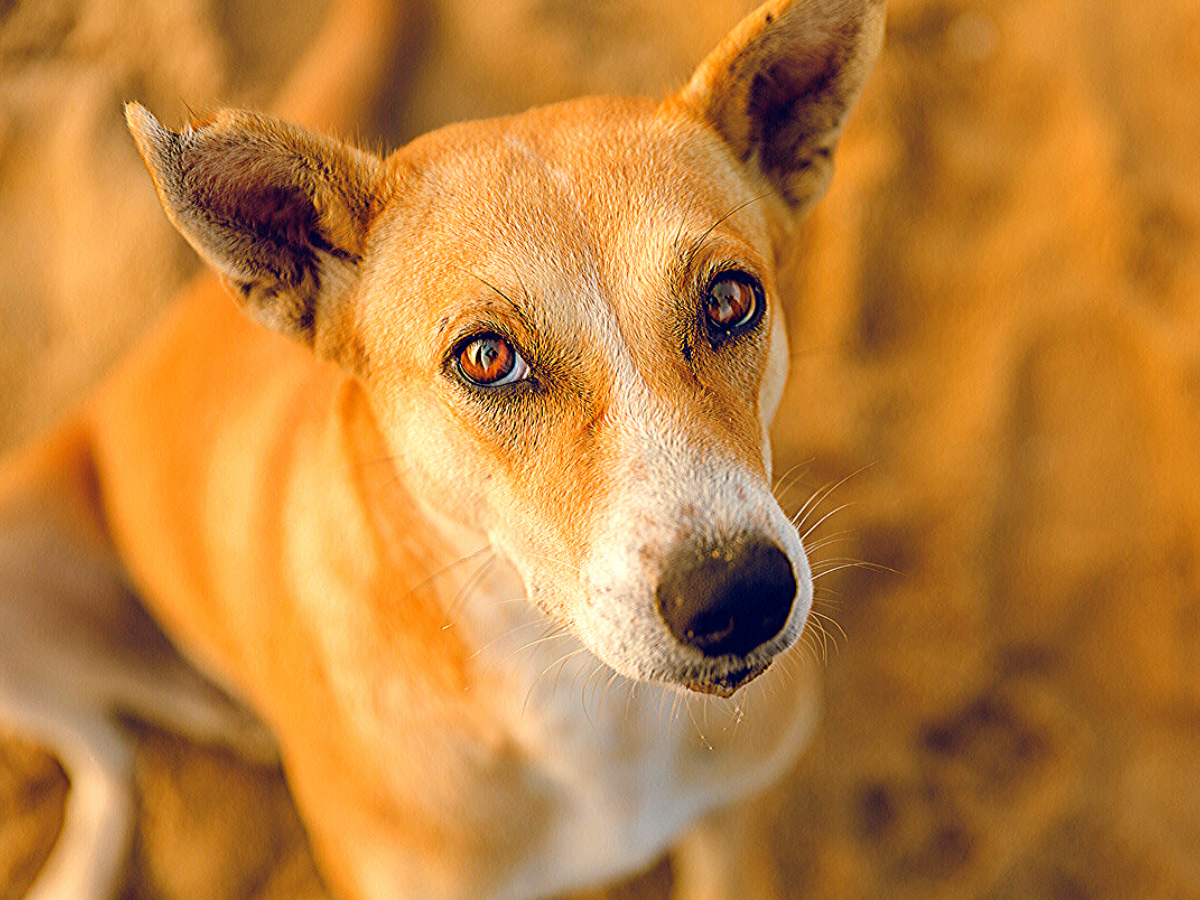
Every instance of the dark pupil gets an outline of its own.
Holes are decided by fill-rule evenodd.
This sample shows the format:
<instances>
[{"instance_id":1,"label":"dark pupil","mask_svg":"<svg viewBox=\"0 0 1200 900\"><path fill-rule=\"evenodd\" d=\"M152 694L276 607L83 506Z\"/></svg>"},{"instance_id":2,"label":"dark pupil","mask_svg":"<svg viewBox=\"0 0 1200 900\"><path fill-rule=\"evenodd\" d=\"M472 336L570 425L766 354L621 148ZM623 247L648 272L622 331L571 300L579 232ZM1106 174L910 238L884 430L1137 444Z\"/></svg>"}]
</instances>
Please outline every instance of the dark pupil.
<instances>
[{"instance_id":1,"label":"dark pupil","mask_svg":"<svg viewBox=\"0 0 1200 900\"><path fill-rule=\"evenodd\" d=\"M465 353L465 368L468 375L476 381L487 382L498 380L506 375L510 367L508 363L510 358L506 345L498 338L482 338L470 344Z\"/></svg>"},{"instance_id":2,"label":"dark pupil","mask_svg":"<svg viewBox=\"0 0 1200 900\"><path fill-rule=\"evenodd\" d=\"M707 306L707 314L712 322L721 327L728 327L745 319L751 310L752 302L752 293L749 287L732 279L725 279L716 283L711 289Z\"/></svg>"},{"instance_id":3,"label":"dark pupil","mask_svg":"<svg viewBox=\"0 0 1200 900\"><path fill-rule=\"evenodd\" d=\"M476 356L476 365L480 370L485 371L489 370L493 362L499 357L499 350L495 341L487 340L489 341L482 341L477 345Z\"/></svg>"}]
</instances>

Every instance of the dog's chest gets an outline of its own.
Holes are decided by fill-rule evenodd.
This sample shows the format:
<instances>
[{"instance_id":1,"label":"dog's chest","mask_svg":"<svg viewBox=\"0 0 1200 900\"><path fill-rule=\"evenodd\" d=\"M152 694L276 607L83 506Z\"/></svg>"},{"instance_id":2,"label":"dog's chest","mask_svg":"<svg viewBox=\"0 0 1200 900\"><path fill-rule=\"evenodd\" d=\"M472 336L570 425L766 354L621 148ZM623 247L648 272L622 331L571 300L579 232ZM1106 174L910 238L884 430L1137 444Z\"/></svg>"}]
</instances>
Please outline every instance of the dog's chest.
<instances>
[{"instance_id":1,"label":"dog's chest","mask_svg":"<svg viewBox=\"0 0 1200 900\"><path fill-rule=\"evenodd\" d=\"M558 895L615 881L645 869L709 811L753 795L780 778L794 760L816 718L813 684L800 669L798 681L770 672L727 701L617 677L571 635L545 636L550 620L527 604L496 601L467 610L455 624L477 650L471 655L459 718L422 723L434 744L413 755L398 752L382 760L383 785L392 782L397 797L412 798L438 820L439 855L447 857L447 870L438 879L428 880L422 854L408 854L406 840L385 824L376 842L358 848L352 861L364 895L372 898L421 897L515 900ZM388 746L411 729L413 694L402 677L394 689L371 694L394 698L398 714L389 715L390 702L363 704L371 746ZM477 722L472 745L463 744L459 721ZM491 585L493 597L518 596L519 585ZM434 777L413 780L413 771L425 771Z\"/></svg>"},{"instance_id":2,"label":"dog's chest","mask_svg":"<svg viewBox=\"0 0 1200 900\"><path fill-rule=\"evenodd\" d=\"M427 872L429 860L384 818L374 840L356 845L349 861L364 897L392 900L403 897L515 900L557 895L618 880L644 870L708 811L750 797L781 777L793 761L816 719L813 682L765 676L728 701L617 679L570 636L531 645L530 631L510 622L474 656L470 707L486 722L487 740L469 747L451 742L424 748L416 756L398 752L383 758L378 792L391 780L397 797L413 799L436 819L438 855L445 857L445 869L435 878ZM386 703L371 718L372 746L388 746L407 731L408 713L393 721ZM408 708L408 690L397 690L399 708ZM412 778L416 770L433 777Z\"/></svg>"},{"instance_id":3,"label":"dog's chest","mask_svg":"<svg viewBox=\"0 0 1200 900\"><path fill-rule=\"evenodd\" d=\"M601 699L604 689L594 687L594 679L585 689L576 684L539 709L518 733L528 754L529 765L537 781L547 786L553 804L549 830L525 868L514 873L514 882L536 881L550 859L560 868L559 877L581 884L602 882L648 865L691 823L709 809L730 799L730 786L715 777L725 754L704 748L703 739L680 698L661 689L642 686L634 697L622 697L631 687L623 683Z\"/></svg>"},{"instance_id":4,"label":"dog's chest","mask_svg":"<svg viewBox=\"0 0 1200 900\"><path fill-rule=\"evenodd\" d=\"M739 702L689 695L654 685L635 685L596 667L595 658L583 652L561 664L555 661L569 652L563 640L531 656L521 668L528 680L511 713L512 737L520 748L528 779L548 801L548 828L509 875L496 897L532 897L611 881L646 868L708 811L754 794L781 776L807 735L806 713L790 698L769 699L765 692L751 692Z\"/></svg>"}]
</instances>

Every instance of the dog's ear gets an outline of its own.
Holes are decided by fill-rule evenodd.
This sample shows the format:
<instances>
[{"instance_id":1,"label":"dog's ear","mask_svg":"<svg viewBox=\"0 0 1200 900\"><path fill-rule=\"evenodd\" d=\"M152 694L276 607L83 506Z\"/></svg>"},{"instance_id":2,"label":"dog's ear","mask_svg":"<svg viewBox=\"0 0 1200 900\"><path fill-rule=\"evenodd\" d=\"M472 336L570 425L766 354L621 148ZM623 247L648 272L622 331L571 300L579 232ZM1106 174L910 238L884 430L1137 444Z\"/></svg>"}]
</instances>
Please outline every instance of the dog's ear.
<instances>
[{"instance_id":1,"label":"dog's ear","mask_svg":"<svg viewBox=\"0 0 1200 900\"><path fill-rule=\"evenodd\" d=\"M353 293L369 227L378 209L384 166L379 158L266 116L225 110L211 120L176 133L164 128L143 106L127 105L126 118L169 218L198 252L231 282L239 301L251 316L271 328L315 348L320 327Z\"/></svg>"},{"instance_id":2,"label":"dog's ear","mask_svg":"<svg viewBox=\"0 0 1200 900\"><path fill-rule=\"evenodd\" d=\"M883 0L771 0L744 19L701 64L676 100L698 115L724 138L741 160L761 174L797 216L823 195L832 171L832 153L848 113L874 65L882 43L885 16Z\"/></svg>"}]
</instances>

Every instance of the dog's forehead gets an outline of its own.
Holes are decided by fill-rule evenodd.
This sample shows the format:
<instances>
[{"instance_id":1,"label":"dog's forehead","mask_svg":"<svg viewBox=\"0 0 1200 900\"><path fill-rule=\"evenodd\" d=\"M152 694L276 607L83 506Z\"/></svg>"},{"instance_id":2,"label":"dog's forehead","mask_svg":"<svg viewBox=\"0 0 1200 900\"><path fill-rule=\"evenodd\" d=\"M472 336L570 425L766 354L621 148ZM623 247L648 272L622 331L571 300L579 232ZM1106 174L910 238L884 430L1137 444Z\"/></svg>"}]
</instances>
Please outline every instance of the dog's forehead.
<instances>
[{"instance_id":1,"label":"dog's forehead","mask_svg":"<svg viewBox=\"0 0 1200 900\"><path fill-rule=\"evenodd\" d=\"M702 125L645 99L591 98L540 109L516 117L453 126L419 139L392 159L396 188L378 237L386 278L401 292L417 278L438 286L426 317L431 324L441 320L466 297L503 294L515 306L535 306L573 291L579 303L554 305L558 318L589 314L587 301L601 299L634 315L647 298L661 296L699 236L717 222L746 249L763 248L767 228L755 208L728 215L755 195L724 143Z\"/></svg>"},{"instance_id":2,"label":"dog's forehead","mask_svg":"<svg viewBox=\"0 0 1200 900\"><path fill-rule=\"evenodd\" d=\"M400 153L400 161L422 176L416 188L428 202L470 214L472 207L460 201L477 199L488 230L495 225L494 212L503 210L513 225L528 228L551 214L565 221L584 216L591 224L642 222L655 213L692 208L717 208L742 186L739 167L723 142L696 120L647 100L634 98L586 98L532 110L513 117L458 124L422 137ZM468 216L458 224L470 226L474 217Z\"/></svg>"}]
</instances>

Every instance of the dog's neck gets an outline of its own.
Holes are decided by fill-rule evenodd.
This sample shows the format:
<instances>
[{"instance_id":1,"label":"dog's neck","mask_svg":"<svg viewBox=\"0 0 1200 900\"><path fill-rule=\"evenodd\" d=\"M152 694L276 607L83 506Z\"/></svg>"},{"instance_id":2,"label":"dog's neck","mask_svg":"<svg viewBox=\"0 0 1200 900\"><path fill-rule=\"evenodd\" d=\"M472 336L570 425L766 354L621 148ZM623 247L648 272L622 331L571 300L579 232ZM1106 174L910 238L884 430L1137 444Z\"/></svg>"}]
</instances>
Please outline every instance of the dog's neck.
<instances>
[{"instance_id":1,"label":"dog's neck","mask_svg":"<svg viewBox=\"0 0 1200 900\"><path fill-rule=\"evenodd\" d=\"M405 460L393 455L381 434L365 391L353 378L338 374L341 380L333 394L327 438L339 465L316 476L328 475L336 529L345 528L352 545L343 547L341 555L360 595L376 598L375 610L386 635L395 629L385 627L389 621L403 622L404 640L413 640L411 629L417 628L416 643L445 663L439 673L456 685L464 683L467 659L472 650L461 633L450 627L456 588L462 581L450 576L486 548L486 538L434 514L407 485ZM312 514L324 516L328 508L315 507Z\"/></svg>"}]
</instances>

